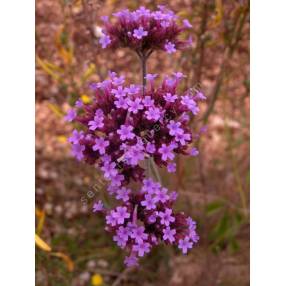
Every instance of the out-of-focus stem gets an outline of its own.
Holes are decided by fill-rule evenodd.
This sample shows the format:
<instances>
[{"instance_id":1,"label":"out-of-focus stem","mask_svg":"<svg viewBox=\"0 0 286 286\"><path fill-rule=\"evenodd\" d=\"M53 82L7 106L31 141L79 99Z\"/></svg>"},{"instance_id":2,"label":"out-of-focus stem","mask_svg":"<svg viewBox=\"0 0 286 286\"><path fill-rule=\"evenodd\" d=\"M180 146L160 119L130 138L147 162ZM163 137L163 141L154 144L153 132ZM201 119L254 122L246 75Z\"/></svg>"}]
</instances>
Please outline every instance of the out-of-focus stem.
<instances>
[{"instance_id":1,"label":"out-of-focus stem","mask_svg":"<svg viewBox=\"0 0 286 286\"><path fill-rule=\"evenodd\" d=\"M145 96L146 84L147 65L147 60L151 53L150 51L149 53L145 54L143 53L139 54L139 57L141 61L142 79L142 84L143 96ZM156 165L151 157L147 159L146 160L146 167L148 176L153 178L157 180L157 181L161 183L161 178L158 170Z\"/></svg>"},{"instance_id":2,"label":"out-of-focus stem","mask_svg":"<svg viewBox=\"0 0 286 286\"><path fill-rule=\"evenodd\" d=\"M141 58L142 75L142 82L143 92L143 96L145 95L146 81L146 65L147 59L145 55L144 54Z\"/></svg>"}]
</instances>

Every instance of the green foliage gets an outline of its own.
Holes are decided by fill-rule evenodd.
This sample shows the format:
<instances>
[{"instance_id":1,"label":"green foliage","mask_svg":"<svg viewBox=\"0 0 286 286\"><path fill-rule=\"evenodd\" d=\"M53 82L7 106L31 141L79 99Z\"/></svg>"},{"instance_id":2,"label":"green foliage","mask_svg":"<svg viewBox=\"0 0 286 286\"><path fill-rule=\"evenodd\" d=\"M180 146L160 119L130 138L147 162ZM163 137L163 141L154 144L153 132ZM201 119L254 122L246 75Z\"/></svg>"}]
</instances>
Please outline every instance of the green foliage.
<instances>
[{"instance_id":1,"label":"green foliage","mask_svg":"<svg viewBox=\"0 0 286 286\"><path fill-rule=\"evenodd\" d=\"M229 208L224 202L220 201L216 201L207 205L206 209L206 213L210 218L214 218L215 222L209 234L208 238L210 242L210 247L214 252L218 252L228 247L232 252L239 250L239 244L237 238L242 227L245 222L242 215L239 210Z\"/></svg>"}]
</instances>

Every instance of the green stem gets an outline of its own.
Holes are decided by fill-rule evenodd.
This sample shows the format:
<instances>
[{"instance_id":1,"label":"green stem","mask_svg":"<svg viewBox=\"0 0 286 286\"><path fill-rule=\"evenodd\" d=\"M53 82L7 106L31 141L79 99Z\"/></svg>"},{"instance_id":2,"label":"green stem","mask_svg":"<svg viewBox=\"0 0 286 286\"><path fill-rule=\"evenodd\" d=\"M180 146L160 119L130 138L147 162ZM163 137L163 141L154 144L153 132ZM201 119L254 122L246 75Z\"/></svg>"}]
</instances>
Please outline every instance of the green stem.
<instances>
[{"instance_id":1,"label":"green stem","mask_svg":"<svg viewBox=\"0 0 286 286\"><path fill-rule=\"evenodd\" d=\"M155 179L159 182L161 183L161 178L158 170L153 158L149 157L151 158L146 159L146 167L148 176ZM146 65L148 57L151 53L150 53L146 55L143 53L139 54L139 56L141 62L142 78L142 82L143 96L145 95L146 85L146 79L147 69Z\"/></svg>"}]
</instances>

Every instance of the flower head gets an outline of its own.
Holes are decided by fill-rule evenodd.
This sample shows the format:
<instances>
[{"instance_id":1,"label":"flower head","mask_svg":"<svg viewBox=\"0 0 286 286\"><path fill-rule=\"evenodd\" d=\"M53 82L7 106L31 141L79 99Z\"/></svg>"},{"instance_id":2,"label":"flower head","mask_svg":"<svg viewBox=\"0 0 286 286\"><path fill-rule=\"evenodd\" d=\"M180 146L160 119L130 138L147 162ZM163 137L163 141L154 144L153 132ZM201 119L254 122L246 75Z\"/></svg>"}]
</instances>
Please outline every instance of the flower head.
<instances>
[{"instance_id":1,"label":"flower head","mask_svg":"<svg viewBox=\"0 0 286 286\"><path fill-rule=\"evenodd\" d=\"M138 29L134 29L133 36L138 39L139 39L139 40L148 35L148 33L146 30L145 32L143 28L141 25Z\"/></svg>"},{"instance_id":2,"label":"flower head","mask_svg":"<svg viewBox=\"0 0 286 286\"><path fill-rule=\"evenodd\" d=\"M183 254L186 254L188 251L189 248L190 250L193 246L193 244L187 236L186 238L182 239L179 240L179 244L178 248L182 250Z\"/></svg>"},{"instance_id":3,"label":"flower head","mask_svg":"<svg viewBox=\"0 0 286 286\"><path fill-rule=\"evenodd\" d=\"M120 139L124 141L128 139L132 139L136 136L135 135L132 131L133 131L133 127L130 125L121 125L120 129L116 131L120 135Z\"/></svg>"}]
</instances>

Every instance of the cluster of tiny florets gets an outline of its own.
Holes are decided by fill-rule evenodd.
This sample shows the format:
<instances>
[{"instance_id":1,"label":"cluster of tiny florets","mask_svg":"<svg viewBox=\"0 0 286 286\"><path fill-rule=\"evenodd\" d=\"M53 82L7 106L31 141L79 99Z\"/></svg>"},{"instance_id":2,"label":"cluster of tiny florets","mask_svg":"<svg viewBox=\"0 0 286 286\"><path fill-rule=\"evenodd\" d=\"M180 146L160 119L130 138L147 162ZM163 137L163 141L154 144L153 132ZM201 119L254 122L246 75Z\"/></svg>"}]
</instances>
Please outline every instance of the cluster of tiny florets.
<instances>
[{"instance_id":1,"label":"cluster of tiny florets","mask_svg":"<svg viewBox=\"0 0 286 286\"><path fill-rule=\"evenodd\" d=\"M103 33L100 39L100 43L103 48L109 48L128 47L138 52L139 51L144 53L156 50L163 50L170 54L175 52L175 51L189 47L192 43L192 38L190 37L186 40L181 39L180 35L192 27L188 20L189 19L184 19L179 25L178 18L173 11L169 10L165 6L159 5L157 11L152 11L143 7L133 11L126 9L113 14L114 18L110 20L108 16L103 16L102 18L104 26L102 31Z\"/></svg>"},{"instance_id":2,"label":"cluster of tiny florets","mask_svg":"<svg viewBox=\"0 0 286 286\"><path fill-rule=\"evenodd\" d=\"M106 191L118 201L117 205L112 209L107 209L100 200L93 205L93 211L105 215L106 223L106 230L112 234L114 242L128 253L124 263L128 266L137 266L139 258L150 252L152 247L162 242L175 245L185 254L192 248L199 238L196 232L196 223L183 213L174 213L173 205L177 197L177 192L170 192L158 182L146 177L146 171L143 163L147 161L155 166L166 167L168 172L172 173L176 171L175 154L198 156L198 151L192 144L197 136L190 127L190 120L200 112L198 103L206 98L201 91L194 89L189 89L180 92L178 86L185 76L180 71L164 77L159 84L155 84L157 74L147 74L144 79L143 85L127 84L124 76L120 76L114 72L109 72L110 78L101 82L89 84L93 94L91 102L86 104L79 100L75 103L75 107L69 110L65 118L69 122L75 122L79 128L73 130L73 135L68 139L72 146L72 153L79 160L98 167L103 173L104 177L109 183ZM179 37L181 33L192 27L186 18L179 26L177 15L163 6L159 6L157 11L151 11L142 7L133 12L126 10L113 14L115 18L110 21L107 17L103 17L104 27L100 42L103 48L127 47L135 51L141 60L145 62L154 50L164 50L169 54L190 45L191 39L183 41ZM132 180L140 184L139 190L131 190L129 184Z\"/></svg>"},{"instance_id":3,"label":"cluster of tiny florets","mask_svg":"<svg viewBox=\"0 0 286 286\"><path fill-rule=\"evenodd\" d=\"M114 189L112 193L122 203L113 209L107 210L103 205L102 201L97 201L93 207L93 211L104 214L106 219L106 230L113 234L113 239L121 249L125 249L128 254L124 261L127 266L136 266L139 258L150 252L151 248L162 242L173 245L177 245L180 250L185 254L198 242L199 238L196 232L196 224L191 217L187 217L184 213L175 213L172 208L177 196L177 192L170 192L152 179L144 179L142 188L136 192L130 190L124 187Z\"/></svg>"},{"instance_id":4,"label":"cluster of tiny florets","mask_svg":"<svg viewBox=\"0 0 286 286\"><path fill-rule=\"evenodd\" d=\"M178 71L171 76L165 76L162 83L156 88L154 82L155 75L147 74L147 87L143 93L142 86L132 84L124 85L125 80L123 76L119 77L116 73L110 72L111 79L91 85L94 95L92 103L84 104L80 101L76 102L76 107L70 110L66 116L66 120L77 122L83 127L81 131L75 129L69 140L72 144L72 151L75 157L92 165L96 163L104 173L104 177L110 181L112 186L126 185L131 180L140 181L144 176L144 170L140 163L148 158L152 158L159 167L166 166L169 172L175 172L176 168L175 160L175 154L194 155L197 150L191 146L194 135L189 126L189 122L192 117L198 114L199 110L198 102L206 97L199 91L188 90L180 94L177 88L184 75Z\"/></svg>"}]
</instances>

